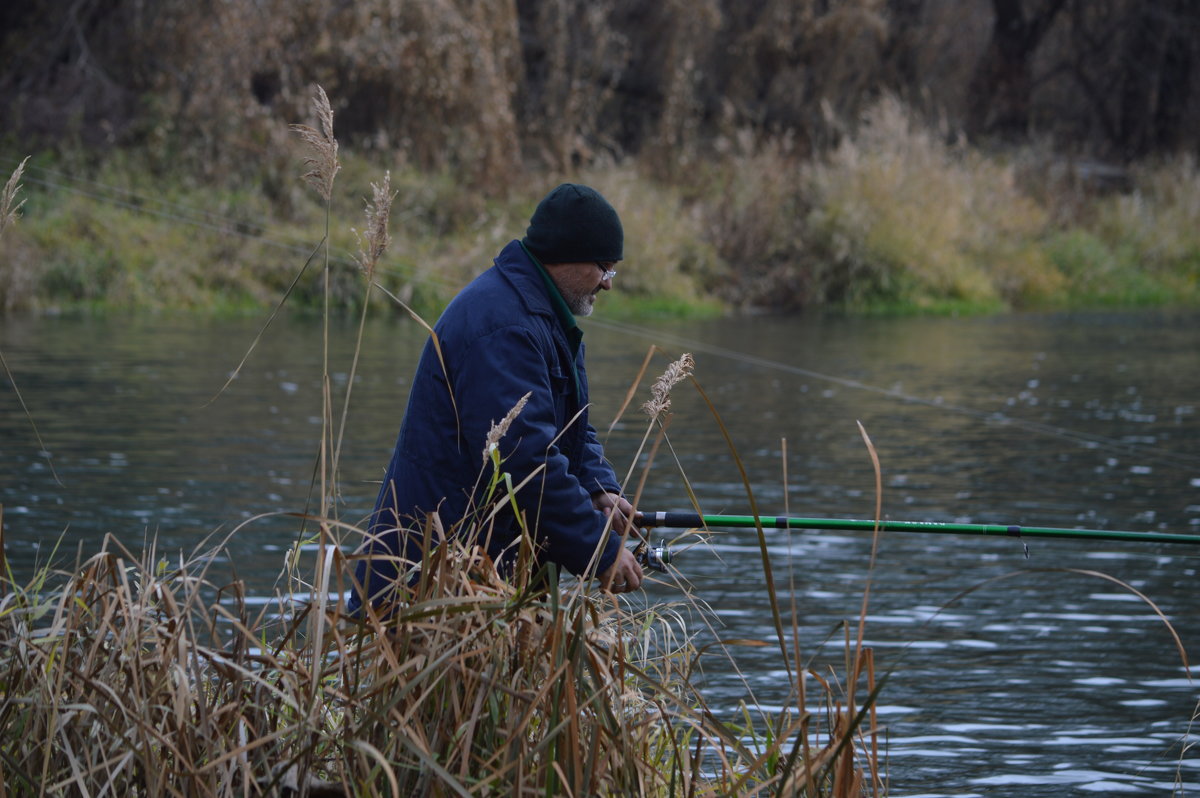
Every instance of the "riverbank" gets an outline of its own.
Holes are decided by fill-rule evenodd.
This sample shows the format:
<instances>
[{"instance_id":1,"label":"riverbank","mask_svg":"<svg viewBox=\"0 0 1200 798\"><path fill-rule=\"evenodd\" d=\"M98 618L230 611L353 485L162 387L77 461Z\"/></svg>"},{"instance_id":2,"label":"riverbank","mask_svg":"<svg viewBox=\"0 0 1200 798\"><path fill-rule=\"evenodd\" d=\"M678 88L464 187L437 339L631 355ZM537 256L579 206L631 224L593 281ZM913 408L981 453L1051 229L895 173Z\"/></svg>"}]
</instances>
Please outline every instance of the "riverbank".
<instances>
[{"instance_id":1,"label":"riverbank","mask_svg":"<svg viewBox=\"0 0 1200 798\"><path fill-rule=\"evenodd\" d=\"M799 159L781 143L731 148L721 159L665 175L654 164L631 162L565 175L531 174L492 196L469 188L453 174L422 172L380 152L344 152L329 211L331 300L351 309L361 302L364 287L353 258L371 185L389 171L395 196L391 216L392 244L375 272L380 285L420 312L433 313L508 240L521 234L534 205L549 186L565 178L596 185L620 211L627 231L627 258L605 312L621 317L829 308L857 313L972 313L1034 308L1200 305L1200 169L1191 157L1104 172L1035 148L987 153L922 126L898 102L879 102L856 133L818 159ZM34 154L22 178L23 218L5 232L0 270L0 307L8 312L74 309L256 311L279 301L324 235L326 207L300 180L305 153L298 139L292 150L248 157L246 171L205 176L150 168L135 152L116 152L97 162L80 155ZM319 268L309 267L289 298L297 306L318 306L325 291ZM10 152L0 160L7 176L25 153ZM380 303L396 304L378 291Z\"/></svg>"}]
</instances>

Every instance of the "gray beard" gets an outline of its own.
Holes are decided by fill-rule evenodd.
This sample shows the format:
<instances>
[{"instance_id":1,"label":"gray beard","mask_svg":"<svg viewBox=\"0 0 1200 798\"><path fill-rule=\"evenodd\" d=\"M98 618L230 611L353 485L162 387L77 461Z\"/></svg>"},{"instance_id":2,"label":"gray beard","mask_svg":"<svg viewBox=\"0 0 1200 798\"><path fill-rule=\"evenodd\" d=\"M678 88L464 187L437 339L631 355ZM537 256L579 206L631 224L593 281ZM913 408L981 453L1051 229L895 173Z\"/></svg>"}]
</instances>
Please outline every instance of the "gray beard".
<instances>
[{"instance_id":1,"label":"gray beard","mask_svg":"<svg viewBox=\"0 0 1200 798\"><path fill-rule=\"evenodd\" d=\"M594 309L594 299L590 293L569 297L564 297L569 309L575 316L584 317L591 315Z\"/></svg>"}]
</instances>

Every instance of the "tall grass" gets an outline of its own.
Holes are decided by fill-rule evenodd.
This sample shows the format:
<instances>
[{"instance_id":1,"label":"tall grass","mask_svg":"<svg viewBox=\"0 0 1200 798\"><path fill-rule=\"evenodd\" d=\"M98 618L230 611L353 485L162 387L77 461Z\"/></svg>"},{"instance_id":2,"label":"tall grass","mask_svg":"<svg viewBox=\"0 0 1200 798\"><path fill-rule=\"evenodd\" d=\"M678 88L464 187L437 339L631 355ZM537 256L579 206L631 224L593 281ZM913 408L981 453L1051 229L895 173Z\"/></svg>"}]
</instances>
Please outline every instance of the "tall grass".
<instances>
[{"instance_id":1,"label":"tall grass","mask_svg":"<svg viewBox=\"0 0 1200 798\"><path fill-rule=\"evenodd\" d=\"M7 180L2 191L0 191L0 235L3 235L5 229L19 218L21 208L24 203L24 199L18 200L17 198L21 188L21 179L28 161L28 156L20 162L20 163Z\"/></svg>"},{"instance_id":2,"label":"tall grass","mask_svg":"<svg viewBox=\"0 0 1200 798\"><path fill-rule=\"evenodd\" d=\"M858 791L832 790L838 768L858 769L842 716L831 716L826 726L797 708L789 712L822 729L803 745L814 759L790 759L796 740L772 741L766 729L738 728L715 718L691 683L700 665L682 615L668 606L638 613L578 588L547 594L501 581L482 552L447 541L423 566L428 577L390 618L355 622L338 615L338 601L324 614L296 581L268 607L250 602L241 583L219 581L208 566L217 550L171 566L152 549L135 556L110 537L99 552L73 568L44 574L23 587L6 576L0 601L0 773L11 795L87 794L221 796L282 794L283 786L325 795L725 795L775 792L784 779L810 784L786 795L855 795Z\"/></svg>"}]
</instances>

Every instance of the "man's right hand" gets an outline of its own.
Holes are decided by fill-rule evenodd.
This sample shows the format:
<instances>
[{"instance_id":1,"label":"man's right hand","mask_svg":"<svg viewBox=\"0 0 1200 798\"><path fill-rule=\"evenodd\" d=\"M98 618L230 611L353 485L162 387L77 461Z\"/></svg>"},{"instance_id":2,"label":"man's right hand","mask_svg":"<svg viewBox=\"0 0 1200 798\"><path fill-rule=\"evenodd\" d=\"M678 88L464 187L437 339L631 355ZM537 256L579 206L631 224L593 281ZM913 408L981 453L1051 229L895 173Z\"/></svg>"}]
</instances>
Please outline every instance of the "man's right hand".
<instances>
[{"instance_id":1,"label":"man's right hand","mask_svg":"<svg viewBox=\"0 0 1200 798\"><path fill-rule=\"evenodd\" d=\"M624 547L620 547L617 558L610 567L600 574L601 588L616 593L631 592L640 588L643 578L643 574L641 566L632 552Z\"/></svg>"}]
</instances>

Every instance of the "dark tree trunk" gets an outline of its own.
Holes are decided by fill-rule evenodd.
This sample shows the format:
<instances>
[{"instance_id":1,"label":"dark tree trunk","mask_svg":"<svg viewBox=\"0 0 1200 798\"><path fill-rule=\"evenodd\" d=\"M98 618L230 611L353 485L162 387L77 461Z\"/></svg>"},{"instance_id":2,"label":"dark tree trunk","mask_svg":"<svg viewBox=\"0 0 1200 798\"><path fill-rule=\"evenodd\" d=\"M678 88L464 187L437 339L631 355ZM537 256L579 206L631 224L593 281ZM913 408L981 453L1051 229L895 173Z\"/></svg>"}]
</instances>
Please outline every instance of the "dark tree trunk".
<instances>
[{"instance_id":1,"label":"dark tree trunk","mask_svg":"<svg viewBox=\"0 0 1200 798\"><path fill-rule=\"evenodd\" d=\"M1025 137L1028 131L1033 82L1031 64L1034 53L1067 0L1048 0L1037 13L1027 15L1021 0L992 0L995 17L991 39L974 72L968 88L967 129L972 135L997 135L1010 139Z\"/></svg>"},{"instance_id":2,"label":"dark tree trunk","mask_svg":"<svg viewBox=\"0 0 1200 798\"><path fill-rule=\"evenodd\" d=\"M1200 13L1194 0L1161 0L1153 3L1133 3L1122 21L1126 33L1117 76L1119 91L1112 134L1113 144L1123 159L1132 160L1162 149L1171 149L1180 144L1186 134L1183 129L1191 93L1193 68L1196 60L1196 38L1200 33Z\"/></svg>"},{"instance_id":3,"label":"dark tree trunk","mask_svg":"<svg viewBox=\"0 0 1200 798\"><path fill-rule=\"evenodd\" d=\"M1123 156L1128 159L1144 154L1150 142L1154 117L1153 111L1159 104L1157 96L1165 53L1169 26L1159 4L1139 4L1133 6L1126 21L1127 34L1122 61L1122 77L1116 134L1118 139L1116 143Z\"/></svg>"},{"instance_id":4,"label":"dark tree trunk","mask_svg":"<svg viewBox=\"0 0 1200 798\"><path fill-rule=\"evenodd\" d=\"M1155 108L1151 146L1154 150L1177 150L1197 141L1194 131L1187 129L1187 112L1195 85L1194 76L1200 60L1200 5L1193 0L1176 0L1180 23L1173 27L1166 44L1158 88L1159 105Z\"/></svg>"},{"instance_id":5,"label":"dark tree trunk","mask_svg":"<svg viewBox=\"0 0 1200 798\"><path fill-rule=\"evenodd\" d=\"M889 82L892 90L911 100L915 99L907 96L921 84L917 65L922 39L921 19L926 0L887 0L888 38L882 55L884 80Z\"/></svg>"}]
</instances>

